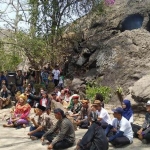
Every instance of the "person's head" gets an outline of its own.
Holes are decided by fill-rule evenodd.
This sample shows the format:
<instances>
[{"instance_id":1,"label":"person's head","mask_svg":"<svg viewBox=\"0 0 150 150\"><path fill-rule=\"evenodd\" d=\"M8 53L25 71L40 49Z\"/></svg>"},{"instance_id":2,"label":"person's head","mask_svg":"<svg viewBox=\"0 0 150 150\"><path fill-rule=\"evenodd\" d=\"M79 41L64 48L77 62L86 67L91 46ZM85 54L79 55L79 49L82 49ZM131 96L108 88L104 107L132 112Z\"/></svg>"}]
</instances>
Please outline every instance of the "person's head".
<instances>
[{"instance_id":1,"label":"person's head","mask_svg":"<svg viewBox=\"0 0 150 150\"><path fill-rule=\"evenodd\" d=\"M64 111L59 108L58 108L54 110L54 114L56 119L59 120L60 120L65 117Z\"/></svg>"},{"instance_id":2,"label":"person's head","mask_svg":"<svg viewBox=\"0 0 150 150\"><path fill-rule=\"evenodd\" d=\"M150 114L150 99L146 104L146 108L147 112L149 112Z\"/></svg>"},{"instance_id":3,"label":"person's head","mask_svg":"<svg viewBox=\"0 0 150 150\"><path fill-rule=\"evenodd\" d=\"M22 73L22 71L20 70L17 71L18 76L20 76Z\"/></svg>"},{"instance_id":4,"label":"person's head","mask_svg":"<svg viewBox=\"0 0 150 150\"><path fill-rule=\"evenodd\" d=\"M64 95L65 93L65 91L63 90L61 90L61 95Z\"/></svg>"},{"instance_id":5,"label":"person's head","mask_svg":"<svg viewBox=\"0 0 150 150\"><path fill-rule=\"evenodd\" d=\"M112 109L114 117L115 118L117 118L119 120L122 118L123 110L121 107L117 107L116 109Z\"/></svg>"},{"instance_id":6,"label":"person's head","mask_svg":"<svg viewBox=\"0 0 150 150\"><path fill-rule=\"evenodd\" d=\"M57 94L56 92L53 92L51 95L54 100L56 100Z\"/></svg>"},{"instance_id":7,"label":"person's head","mask_svg":"<svg viewBox=\"0 0 150 150\"><path fill-rule=\"evenodd\" d=\"M91 105L91 111L95 112L98 108L98 104L94 103Z\"/></svg>"},{"instance_id":8,"label":"person's head","mask_svg":"<svg viewBox=\"0 0 150 150\"><path fill-rule=\"evenodd\" d=\"M47 97L47 92L45 91L42 92L42 97L45 98Z\"/></svg>"},{"instance_id":9,"label":"person's head","mask_svg":"<svg viewBox=\"0 0 150 150\"><path fill-rule=\"evenodd\" d=\"M100 111L102 107L101 105L102 105L100 100L95 100L93 104L97 104L97 110L99 110Z\"/></svg>"},{"instance_id":10,"label":"person's head","mask_svg":"<svg viewBox=\"0 0 150 150\"><path fill-rule=\"evenodd\" d=\"M39 104L40 105L37 105L35 109L35 113L37 116L41 116L46 110L46 107L43 106Z\"/></svg>"},{"instance_id":11,"label":"person's head","mask_svg":"<svg viewBox=\"0 0 150 150\"><path fill-rule=\"evenodd\" d=\"M6 85L3 85L2 87L3 91L6 91L7 89Z\"/></svg>"},{"instance_id":12,"label":"person's head","mask_svg":"<svg viewBox=\"0 0 150 150\"><path fill-rule=\"evenodd\" d=\"M76 104L79 102L79 95L75 94L72 96L73 103Z\"/></svg>"},{"instance_id":13,"label":"person's head","mask_svg":"<svg viewBox=\"0 0 150 150\"><path fill-rule=\"evenodd\" d=\"M82 102L82 106L83 108L87 108L89 105L89 100L87 99L85 99L80 102Z\"/></svg>"},{"instance_id":14,"label":"person's head","mask_svg":"<svg viewBox=\"0 0 150 150\"><path fill-rule=\"evenodd\" d=\"M122 108L125 110L129 110L131 108L131 104L129 100L123 100L122 104Z\"/></svg>"},{"instance_id":15,"label":"person's head","mask_svg":"<svg viewBox=\"0 0 150 150\"><path fill-rule=\"evenodd\" d=\"M17 101L21 104L25 104L27 100L27 96L25 94L21 94L19 97L19 101Z\"/></svg>"},{"instance_id":16,"label":"person's head","mask_svg":"<svg viewBox=\"0 0 150 150\"><path fill-rule=\"evenodd\" d=\"M100 93L96 93L95 98L95 100L101 100L99 101L103 102L103 95Z\"/></svg>"},{"instance_id":17,"label":"person's head","mask_svg":"<svg viewBox=\"0 0 150 150\"><path fill-rule=\"evenodd\" d=\"M44 91L44 89L42 88L40 88L40 93L41 95Z\"/></svg>"}]
</instances>

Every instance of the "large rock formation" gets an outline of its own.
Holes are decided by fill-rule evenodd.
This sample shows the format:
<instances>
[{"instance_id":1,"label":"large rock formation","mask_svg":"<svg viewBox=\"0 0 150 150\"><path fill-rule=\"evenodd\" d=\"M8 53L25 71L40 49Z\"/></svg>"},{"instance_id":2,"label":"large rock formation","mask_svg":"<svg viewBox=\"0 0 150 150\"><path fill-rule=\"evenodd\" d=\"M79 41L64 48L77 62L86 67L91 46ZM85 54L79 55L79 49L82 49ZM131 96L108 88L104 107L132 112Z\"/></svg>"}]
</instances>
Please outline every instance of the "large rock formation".
<instances>
[{"instance_id":1,"label":"large rock formation","mask_svg":"<svg viewBox=\"0 0 150 150\"><path fill-rule=\"evenodd\" d=\"M128 91L128 88L145 75L149 74L150 66L150 4L150 0L116 0L115 5L106 8L104 13L101 15L96 15L94 14L85 16L79 20L77 24L84 33L83 39L77 42L78 46L73 47L73 56L70 60L68 64L68 70L67 74L71 73L72 74L86 80L90 78L87 76L91 71L93 75L92 79L102 76L101 80L103 85L111 86L114 91L116 86L120 86L124 89L125 95ZM138 96L134 96L135 100L140 98ZM114 98L112 95L112 99Z\"/></svg>"}]
</instances>

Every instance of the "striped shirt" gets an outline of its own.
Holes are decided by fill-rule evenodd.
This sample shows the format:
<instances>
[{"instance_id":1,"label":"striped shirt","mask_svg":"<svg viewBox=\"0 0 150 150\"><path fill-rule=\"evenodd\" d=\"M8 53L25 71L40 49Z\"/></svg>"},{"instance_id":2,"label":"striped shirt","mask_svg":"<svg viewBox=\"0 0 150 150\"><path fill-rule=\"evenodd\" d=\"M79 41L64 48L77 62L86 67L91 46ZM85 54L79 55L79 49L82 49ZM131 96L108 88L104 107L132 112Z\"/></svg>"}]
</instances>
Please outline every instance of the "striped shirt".
<instances>
[{"instance_id":1,"label":"striped shirt","mask_svg":"<svg viewBox=\"0 0 150 150\"><path fill-rule=\"evenodd\" d=\"M53 145L60 141L64 140L65 139L71 143L74 143L75 139L75 133L74 128L72 123L69 119L65 117L65 118L62 119L58 121L57 122L54 126L53 128L52 128L43 135L43 137L45 137L50 134L52 134L58 130L59 132L57 136L53 139L51 144Z\"/></svg>"}]
</instances>

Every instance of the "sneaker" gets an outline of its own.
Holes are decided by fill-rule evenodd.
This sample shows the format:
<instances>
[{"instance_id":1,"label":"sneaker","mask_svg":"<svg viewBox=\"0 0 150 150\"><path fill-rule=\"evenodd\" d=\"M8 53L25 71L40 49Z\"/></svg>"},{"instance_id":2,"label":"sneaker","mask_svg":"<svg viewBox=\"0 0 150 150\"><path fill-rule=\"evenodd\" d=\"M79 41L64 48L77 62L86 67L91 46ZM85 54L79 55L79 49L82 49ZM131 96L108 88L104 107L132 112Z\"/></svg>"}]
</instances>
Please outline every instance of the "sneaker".
<instances>
[{"instance_id":1,"label":"sneaker","mask_svg":"<svg viewBox=\"0 0 150 150\"><path fill-rule=\"evenodd\" d=\"M142 142L144 144L148 144L148 141L145 139L143 139Z\"/></svg>"}]
</instances>

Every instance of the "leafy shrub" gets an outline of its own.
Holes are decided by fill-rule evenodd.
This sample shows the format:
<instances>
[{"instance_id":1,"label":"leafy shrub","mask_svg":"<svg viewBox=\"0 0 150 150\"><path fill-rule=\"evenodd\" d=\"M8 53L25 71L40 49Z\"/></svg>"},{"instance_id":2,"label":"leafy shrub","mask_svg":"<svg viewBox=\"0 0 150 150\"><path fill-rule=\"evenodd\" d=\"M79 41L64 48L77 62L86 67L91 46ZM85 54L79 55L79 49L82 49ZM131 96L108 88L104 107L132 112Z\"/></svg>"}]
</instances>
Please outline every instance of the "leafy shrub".
<instances>
[{"instance_id":1,"label":"leafy shrub","mask_svg":"<svg viewBox=\"0 0 150 150\"><path fill-rule=\"evenodd\" d=\"M96 92L97 93L101 93L102 94L104 99L104 103L108 103L110 99L111 91L111 89L109 87L105 86L100 86L94 85L90 86L89 83L86 87L86 96L91 102L92 104L95 99Z\"/></svg>"}]
</instances>

